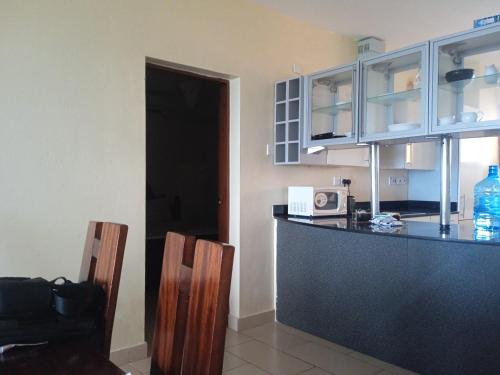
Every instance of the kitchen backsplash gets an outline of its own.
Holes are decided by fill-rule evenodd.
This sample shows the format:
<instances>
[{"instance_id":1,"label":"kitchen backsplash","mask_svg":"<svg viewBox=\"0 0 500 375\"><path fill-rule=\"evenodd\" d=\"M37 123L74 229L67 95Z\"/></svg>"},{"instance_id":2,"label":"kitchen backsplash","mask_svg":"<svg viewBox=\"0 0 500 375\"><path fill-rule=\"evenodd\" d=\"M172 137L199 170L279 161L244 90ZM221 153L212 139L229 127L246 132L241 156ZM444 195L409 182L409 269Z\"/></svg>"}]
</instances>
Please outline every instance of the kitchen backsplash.
<instances>
[{"instance_id":1,"label":"kitchen backsplash","mask_svg":"<svg viewBox=\"0 0 500 375\"><path fill-rule=\"evenodd\" d=\"M343 178L347 178L351 180L351 194L355 196L357 201L369 201L370 197L370 177L368 168L356 167L315 168L299 167L295 173L286 175L285 186L309 186L324 187L333 185L333 176L339 176ZM408 182L408 171L404 170L380 170L380 200L408 200L408 184L396 185L389 185L389 177L405 177ZM287 187L282 189L282 199L273 203L278 203L287 204ZM278 176L280 173L279 168L275 168Z\"/></svg>"}]
</instances>

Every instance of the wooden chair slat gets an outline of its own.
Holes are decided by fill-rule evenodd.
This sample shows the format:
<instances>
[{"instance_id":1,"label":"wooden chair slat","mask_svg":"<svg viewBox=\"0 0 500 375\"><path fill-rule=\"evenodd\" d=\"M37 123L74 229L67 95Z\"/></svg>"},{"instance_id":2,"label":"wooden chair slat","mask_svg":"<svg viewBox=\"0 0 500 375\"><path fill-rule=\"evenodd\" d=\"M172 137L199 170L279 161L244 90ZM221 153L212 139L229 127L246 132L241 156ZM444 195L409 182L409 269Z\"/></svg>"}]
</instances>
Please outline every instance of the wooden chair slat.
<instances>
[{"instance_id":1,"label":"wooden chair slat","mask_svg":"<svg viewBox=\"0 0 500 375\"><path fill-rule=\"evenodd\" d=\"M99 327L103 334L102 343L102 354L109 358L114 320L124 254L126 239L128 231L128 226L122 224L118 224L105 222L90 222L88 228L79 280L82 281L87 281L101 285L105 292L106 298L102 317L100 318Z\"/></svg>"},{"instance_id":2,"label":"wooden chair slat","mask_svg":"<svg viewBox=\"0 0 500 375\"><path fill-rule=\"evenodd\" d=\"M185 236L177 233L169 232L166 238L156 322L153 342L151 375L212 375L221 374L223 361L224 345L229 303L229 296L234 250L232 246L201 240L195 241L194 236Z\"/></svg>"},{"instance_id":3,"label":"wooden chair slat","mask_svg":"<svg viewBox=\"0 0 500 375\"><path fill-rule=\"evenodd\" d=\"M151 374L180 374L182 361L182 355L189 297L192 269L182 264L185 262L189 264L192 258L191 254L194 254L195 238L191 236L186 236L173 232L169 232L166 237L157 309L156 323L153 341Z\"/></svg>"},{"instance_id":4,"label":"wooden chair slat","mask_svg":"<svg viewBox=\"0 0 500 375\"><path fill-rule=\"evenodd\" d=\"M223 363L225 335L228 317L229 297L234 251L232 246L204 240L198 240L196 244L193 268L186 334L186 339L184 348L182 374L211 375L221 374Z\"/></svg>"}]
</instances>

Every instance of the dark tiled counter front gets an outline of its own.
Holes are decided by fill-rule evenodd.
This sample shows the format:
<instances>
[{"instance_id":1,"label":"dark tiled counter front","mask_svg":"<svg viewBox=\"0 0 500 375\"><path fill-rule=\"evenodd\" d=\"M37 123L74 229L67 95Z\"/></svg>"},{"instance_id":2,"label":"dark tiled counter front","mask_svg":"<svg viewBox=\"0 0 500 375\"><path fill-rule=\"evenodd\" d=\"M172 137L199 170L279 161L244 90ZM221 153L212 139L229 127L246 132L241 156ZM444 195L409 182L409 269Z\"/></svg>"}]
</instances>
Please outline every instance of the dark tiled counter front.
<instances>
[{"instance_id":1,"label":"dark tiled counter front","mask_svg":"<svg viewBox=\"0 0 500 375\"><path fill-rule=\"evenodd\" d=\"M497 243L478 242L457 227L452 226L449 240L440 237L438 224L417 222L408 224L399 234L377 234L367 225L355 226L344 219L337 221L320 220L320 223L306 223L291 219L280 218L277 223L277 320L283 323L421 374L500 374L500 249Z\"/></svg>"},{"instance_id":2,"label":"dark tiled counter front","mask_svg":"<svg viewBox=\"0 0 500 375\"><path fill-rule=\"evenodd\" d=\"M319 218L313 219L301 218L284 215L276 215L275 218L282 221L320 228L367 234L420 239L445 241L460 242L473 242L479 244L483 244L496 246L500 246L500 238L494 239L480 239L474 232L472 221L465 221L458 224L451 224L449 232L443 233L440 231L440 227L439 223L411 221L405 221L405 225L401 227L387 228L378 228L374 227L369 223L356 223L347 218Z\"/></svg>"}]
</instances>

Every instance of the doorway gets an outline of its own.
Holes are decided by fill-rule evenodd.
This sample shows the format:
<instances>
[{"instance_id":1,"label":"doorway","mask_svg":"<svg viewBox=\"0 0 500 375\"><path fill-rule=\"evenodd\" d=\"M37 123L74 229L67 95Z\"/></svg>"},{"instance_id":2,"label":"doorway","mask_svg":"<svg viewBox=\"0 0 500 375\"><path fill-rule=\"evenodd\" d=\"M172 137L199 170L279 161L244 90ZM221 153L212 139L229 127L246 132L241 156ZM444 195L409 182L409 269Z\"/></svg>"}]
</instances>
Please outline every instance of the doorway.
<instances>
[{"instance_id":1,"label":"doorway","mask_svg":"<svg viewBox=\"0 0 500 375\"><path fill-rule=\"evenodd\" d=\"M146 211L145 336L149 348L151 348L166 232L173 231L190 234L200 238L228 242L229 228L229 82L225 80L173 69L154 64L146 63Z\"/></svg>"}]
</instances>

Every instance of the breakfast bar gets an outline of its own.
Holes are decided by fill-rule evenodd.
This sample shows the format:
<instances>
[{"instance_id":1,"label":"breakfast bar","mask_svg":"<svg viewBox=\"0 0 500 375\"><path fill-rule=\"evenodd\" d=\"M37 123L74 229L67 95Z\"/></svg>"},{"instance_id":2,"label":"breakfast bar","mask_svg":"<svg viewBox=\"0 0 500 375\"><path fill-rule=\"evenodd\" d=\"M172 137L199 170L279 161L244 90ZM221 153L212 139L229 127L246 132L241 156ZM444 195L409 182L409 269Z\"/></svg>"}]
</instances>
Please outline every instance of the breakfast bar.
<instances>
[{"instance_id":1,"label":"breakfast bar","mask_svg":"<svg viewBox=\"0 0 500 375\"><path fill-rule=\"evenodd\" d=\"M441 233L439 223L407 221L402 228L377 229L366 223L355 223L345 218L301 219L277 215L277 321L321 337L338 344L419 373L428 374L494 374L500 367L500 287L500 242L475 239L472 224L451 224L449 233Z\"/></svg>"}]
</instances>

